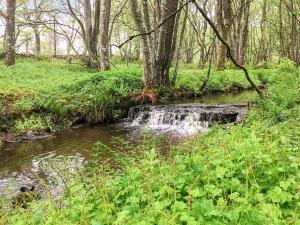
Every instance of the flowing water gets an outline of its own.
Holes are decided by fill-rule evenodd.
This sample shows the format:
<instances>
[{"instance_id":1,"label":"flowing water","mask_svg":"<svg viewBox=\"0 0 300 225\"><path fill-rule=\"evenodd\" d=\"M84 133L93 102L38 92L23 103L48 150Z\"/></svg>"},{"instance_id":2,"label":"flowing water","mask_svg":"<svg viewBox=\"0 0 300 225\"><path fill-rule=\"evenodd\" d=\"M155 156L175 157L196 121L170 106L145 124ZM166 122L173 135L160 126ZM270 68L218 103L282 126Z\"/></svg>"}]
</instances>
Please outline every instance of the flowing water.
<instances>
[{"instance_id":1,"label":"flowing water","mask_svg":"<svg viewBox=\"0 0 300 225\"><path fill-rule=\"evenodd\" d=\"M159 133L167 133L175 134L179 136L190 136L199 132L204 133L215 123L227 124L240 122L243 118L247 110L247 104L236 103L212 105L191 103L189 104L176 104L153 106L137 106L130 109L128 117L129 127L134 127L138 128L144 126Z\"/></svg>"},{"instance_id":2,"label":"flowing water","mask_svg":"<svg viewBox=\"0 0 300 225\"><path fill-rule=\"evenodd\" d=\"M11 144L4 144L0 145L0 196L12 196L17 193L21 186L37 185L37 177L45 177L48 186L51 186L52 194L58 196L61 192L64 186L56 184L62 183L63 179L58 171L65 171L70 174L74 173L82 168L83 163L93 157L93 147L98 141L111 147L114 136L126 139L131 139L138 129L146 126L160 133L169 133L175 131L176 134L185 136L193 134L197 132L206 132L214 122L230 123L239 121L243 116L247 108L245 104L236 104L239 103L246 103L254 100L257 96L255 92L249 91L238 94L224 94L215 96L211 95L200 98L190 99L183 99L176 101L167 102L167 104L162 106L139 106L131 108L129 114L127 121L121 124L117 124L102 126L84 126L76 128L68 129L58 132L51 137L34 141L29 141ZM104 148L100 156L109 158L111 153Z\"/></svg>"}]
</instances>

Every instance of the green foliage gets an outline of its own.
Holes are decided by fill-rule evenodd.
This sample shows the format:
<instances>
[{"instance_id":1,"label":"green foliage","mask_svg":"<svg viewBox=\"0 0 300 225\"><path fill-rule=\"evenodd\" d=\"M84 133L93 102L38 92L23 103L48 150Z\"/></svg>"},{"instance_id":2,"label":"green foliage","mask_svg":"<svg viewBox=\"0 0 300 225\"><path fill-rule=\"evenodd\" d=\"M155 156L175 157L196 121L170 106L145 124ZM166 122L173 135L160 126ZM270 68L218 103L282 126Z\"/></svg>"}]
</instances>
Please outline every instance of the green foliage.
<instances>
[{"instance_id":1,"label":"green foliage","mask_svg":"<svg viewBox=\"0 0 300 225\"><path fill-rule=\"evenodd\" d=\"M291 70L287 70L284 66L280 66L281 68L279 73L268 81L273 84L268 88L268 98L264 100L257 102L262 110L262 114L265 120L273 121L274 123L278 122L283 121L291 117L293 118L293 115L300 115L299 110L296 106L300 101L300 76L299 71Z\"/></svg>"},{"instance_id":2,"label":"green foliage","mask_svg":"<svg viewBox=\"0 0 300 225\"><path fill-rule=\"evenodd\" d=\"M8 224L212 224L241 224L245 225L274 224L298 224L300 217L300 184L299 111L299 74L286 72L281 73L269 80L270 84L267 98L260 101L257 107L251 111L245 122L236 126L216 127L204 136L197 137L193 140L187 140L178 145L172 147L168 154L160 155L159 146L155 140L145 137L145 143L141 146L134 146L119 142L123 155L116 153L118 166L121 170L113 170L111 166L96 162L92 170L81 175L85 180L78 179L70 188L59 204L52 201L45 201L32 204L27 210L21 209L16 209L10 212L3 212L0 220ZM279 112L275 105L279 107L284 116L278 119ZM107 147L98 143L99 150Z\"/></svg>"},{"instance_id":3,"label":"green foliage","mask_svg":"<svg viewBox=\"0 0 300 225\"><path fill-rule=\"evenodd\" d=\"M29 117L25 117L27 118L17 120L15 124L15 129L18 134L24 134L28 132L29 131L36 133L44 132L47 131L52 132L55 130L55 126L51 117L49 116L36 115L32 115Z\"/></svg>"},{"instance_id":4,"label":"green foliage","mask_svg":"<svg viewBox=\"0 0 300 225\"><path fill-rule=\"evenodd\" d=\"M8 118L13 114L20 118L30 117L33 113L45 113L57 119L53 122L67 120L73 123L77 121L84 121L90 123L99 123L112 120L120 114L120 105L125 104L133 93L141 92L142 88L142 65L130 63L130 66L123 64L116 64L109 72L97 72L78 64L63 64L60 60L46 61L38 61L31 59L20 58L18 63L13 67L8 68L0 65L0 101L7 109L5 117ZM205 92L225 92L238 89L247 89L251 87L241 71L235 70L225 70L227 71L213 72L206 88ZM206 75L206 70L189 69L185 68L180 71L176 85L176 89L182 92L186 92L192 95L200 95L199 90ZM251 74L256 82L260 82L259 75L263 74L264 79L271 80L269 73L274 75L274 70L252 70Z\"/></svg>"},{"instance_id":5,"label":"green foliage","mask_svg":"<svg viewBox=\"0 0 300 225\"><path fill-rule=\"evenodd\" d=\"M280 71L285 72L294 72L296 68L296 66L295 62L294 62L287 58L286 58L284 59L283 59L278 67Z\"/></svg>"},{"instance_id":6,"label":"green foliage","mask_svg":"<svg viewBox=\"0 0 300 225\"><path fill-rule=\"evenodd\" d=\"M251 87L248 81L247 81L243 72L239 70L227 70L223 71L212 71L209 81L204 91L209 92L228 92L236 89L241 90L250 89ZM203 81L207 74L207 70L184 70L179 72L178 81L177 79L176 87L180 90L184 90L189 91L196 95L199 94L199 90L202 85ZM266 79L270 79L274 74L274 70L258 69L260 70L251 70L250 73L253 80L258 84L260 84L259 75L263 75Z\"/></svg>"},{"instance_id":7,"label":"green foliage","mask_svg":"<svg viewBox=\"0 0 300 225\"><path fill-rule=\"evenodd\" d=\"M29 117L32 113L39 112L45 112L61 119L70 119L71 121L82 120L92 123L102 122L113 118L113 110L115 106L128 96L130 92L141 90L141 81L140 77L142 72L139 68L127 69L122 66L110 72L96 72L79 65L69 65L49 63L44 61L34 62L27 61L23 63L19 63L14 67L4 69L0 71L0 102L9 99L5 104L10 104L9 108L12 109L7 113L13 113L25 117Z\"/></svg>"}]
</instances>

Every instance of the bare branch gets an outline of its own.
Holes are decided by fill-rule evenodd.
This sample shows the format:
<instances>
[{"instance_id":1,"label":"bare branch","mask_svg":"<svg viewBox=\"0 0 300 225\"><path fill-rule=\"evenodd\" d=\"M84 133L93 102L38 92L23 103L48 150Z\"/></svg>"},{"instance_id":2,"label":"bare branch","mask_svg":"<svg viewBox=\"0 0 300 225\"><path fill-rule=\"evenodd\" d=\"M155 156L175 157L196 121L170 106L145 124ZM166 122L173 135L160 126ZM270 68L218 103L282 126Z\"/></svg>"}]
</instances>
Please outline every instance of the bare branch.
<instances>
[{"instance_id":1,"label":"bare branch","mask_svg":"<svg viewBox=\"0 0 300 225\"><path fill-rule=\"evenodd\" d=\"M67 2L68 8L71 14L76 21L77 21L81 28L82 32L82 36L85 37L85 30L84 26L82 22L77 16L74 11L71 5L70 0L67 0Z\"/></svg>"},{"instance_id":2,"label":"bare branch","mask_svg":"<svg viewBox=\"0 0 300 225\"><path fill-rule=\"evenodd\" d=\"M141 33L134 35L130 36L126 41L119 45L112 45L119 48L121 48L126 44L132 40L138 37L146 35L149 35L153 33L163 26L167 21L173 17L179 12L188 4L195 1L196 0L188 0L187 2L183 4L173 13L164 19L158 26L151 30L147 32Z\"/></svg>"},{"instance_id":3,"label":"bare branch","mask_svg":"<svg viewBox=\"0 0 300 225\"><path fill-rule=\"evenodd\" d=\"M228 43L223 38L213 22L212 21L206 14L196 1L193 1L193 2L197 9L213 29L217 37L227 49L227 57L231 60L234 65L242 70L243 70L244 74L245 74L246 78L253 88L256 90L260 97L262 97L264 96L262 92L256 85L252 80L247 69L243 66L238 63L235 59L232 53L232 50Z\"/></svg>"}]
</instances>

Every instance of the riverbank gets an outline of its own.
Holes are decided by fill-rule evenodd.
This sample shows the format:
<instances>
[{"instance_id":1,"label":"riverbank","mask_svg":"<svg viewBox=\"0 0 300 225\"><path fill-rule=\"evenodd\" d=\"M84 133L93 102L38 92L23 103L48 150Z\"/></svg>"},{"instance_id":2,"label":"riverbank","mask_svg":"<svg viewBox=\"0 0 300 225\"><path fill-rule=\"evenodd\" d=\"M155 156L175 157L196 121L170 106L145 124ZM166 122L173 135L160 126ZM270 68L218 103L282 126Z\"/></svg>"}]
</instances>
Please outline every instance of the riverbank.
<instances>
[{"instance_id":1,"label":"riverbank","mask_svg":"<svg viewBox=\"0 0 300 225\"><path fill-rule=\"evenodd\" d=\"M63 128L67 128L80 123L97 124L114 122L126 116L128 108L139 103L142 86L141 82L142 66L138 64L122 65L117 65L108 72L96 72L78 64L69 65L59 61L36 61L23 58L16 66L8 68L0 64L0 137L6 141L33 140ZM211 77L205 89L200 94L200 88L206 76L206 70L200 70L184 68L179 73L176 86L161 99L173 99L200 96L204 93L218 93L242 91L251 88L241 71L231 70L212 72ZM250 70L253 79L260 85L264 85L268 80L272 80L277 72L277 68Z\"/></svg>"},{"instance_id":2,"label":"riverbank","mask_svg":"<svg viewBox=\"0 0 300 225\"><path fill-rule=\"evenodd\" d=\"M235 126L220 126L214 128L204 136L185 141L171 148L167 157L159 154L157 141L145 137L143 145L138 146L120 142L122 154L116 150L110 149L115 153L114 162L118 165L117 169L111 168L110 164L100 164L97 158L87 167L87 171L80 175L74 184L67 187L66 195L59 202L53 201L50 196L47 201L33 202L27 210L22 208L0 212L0 223L7 224L256 224L298 224L300 217L299 199L300 193L300 177L299 173L300 157L300 135L299 131L300 123L300 75L299 70L289 67L281 67L275 72L269 81L267 98L259 101L243 123ZM100 152L104 145L98 145Z\"/></svg>"}]
</instances>

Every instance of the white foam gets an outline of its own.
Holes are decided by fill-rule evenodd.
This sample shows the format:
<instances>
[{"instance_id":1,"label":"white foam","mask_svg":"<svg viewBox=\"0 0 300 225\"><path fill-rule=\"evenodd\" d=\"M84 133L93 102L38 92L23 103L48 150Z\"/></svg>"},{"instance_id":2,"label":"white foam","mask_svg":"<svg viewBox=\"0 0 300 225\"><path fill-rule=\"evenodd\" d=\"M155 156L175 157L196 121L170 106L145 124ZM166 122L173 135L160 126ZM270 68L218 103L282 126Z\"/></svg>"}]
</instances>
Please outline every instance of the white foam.
<instances>
[{"instance_id":1,"label":"white foam","mask_svg":"<svg viewBox=\"0 0 300 225\"><path fill-rule=\"evenodd\" d=\"M182 105L149 106L142 106L132 107L129 113L127 126L132 127L143 127L161 133L174 133L183 136L187 136L194 135L200 132L203 133L207 132L210 126L215 122L226 120L226 115L231 120L238 121L242 118L246 108L246 105L242 104L211 105L194 104L186 104Z\"/></svg>"}]
</instances>

